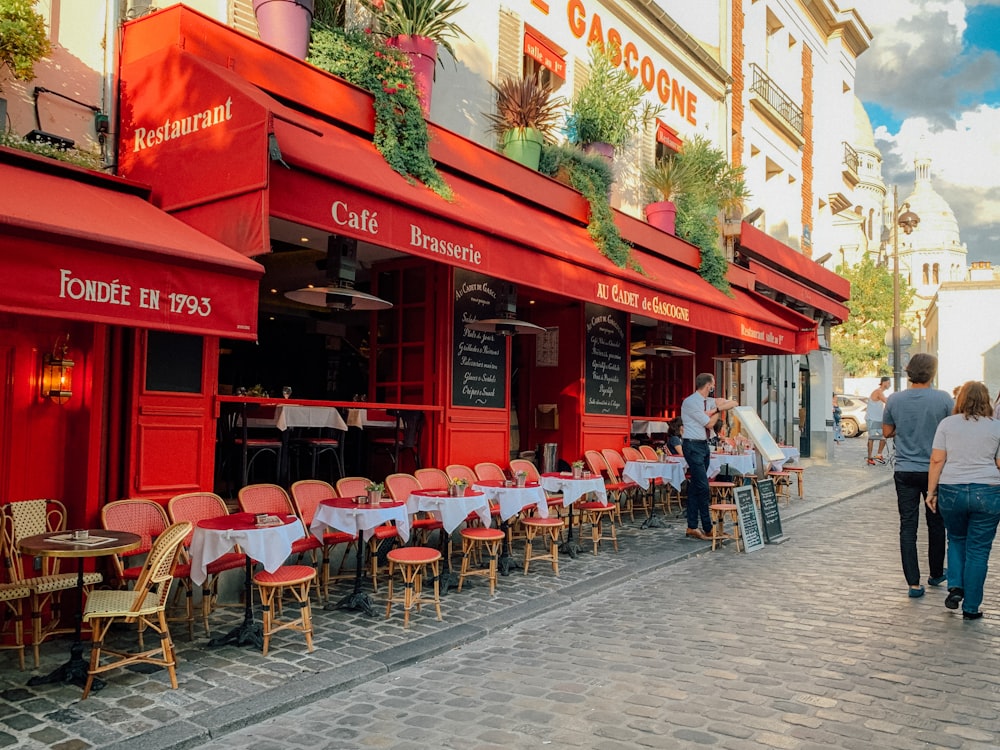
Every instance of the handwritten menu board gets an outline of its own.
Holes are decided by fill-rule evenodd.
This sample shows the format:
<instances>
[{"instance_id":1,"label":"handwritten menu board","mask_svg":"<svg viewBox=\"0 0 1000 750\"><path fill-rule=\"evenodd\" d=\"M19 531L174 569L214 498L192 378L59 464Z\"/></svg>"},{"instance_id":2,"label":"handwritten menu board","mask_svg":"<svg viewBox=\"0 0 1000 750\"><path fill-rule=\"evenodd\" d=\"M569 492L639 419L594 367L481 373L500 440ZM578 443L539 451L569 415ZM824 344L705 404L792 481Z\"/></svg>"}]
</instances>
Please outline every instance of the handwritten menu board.
<instances>
[{"instance_id":1,"label":"handwritten menu board","mask_svg":"<svg viewBox=\"0 0 1000 750\"><path fill-rule=\"evenodd\" d=\"M627 400L629 381L629 358L626 313L590 303L585 306L585 413L625 415L627 411Z\"/></svg>"},{"instance_id":2,"label":"handwritten menu board","mask_svg":"<svg viewBox=\"0 0 1000 750\"><path fill-rule=\"evenodd\" d=\"M502 335L468 329L464 324L468 322L496 317L503 282L474 272L459 269L454 272L454 328L452 362L452 403L456 406L495 408L506 408L507 347L506 340Z\"/></svg>"},{"instance_id":3,"label":"handwritten menu board","mask_svg":"<svg viewBox=\"0 0 1000 750\"><path fill-rule=\"evenodd\" d=\"M772 479L757 481L757 488L760 501L760 509L764 527L765 539L766 543L776 543L784 540L774 483Z\"/></svg>"},{"instance_id":4,"label":"handwritten menu board","mask_svg":"<svg viewBox=\"0 0 1000 750\"><path fill-rule=\"evenodd\" d=\"M756 505L752 486L746 485L734 488L735 501L738 507L739 525L745 551L748 553L764 547L765 543L763 538L760 519Z\"/></svg>"}]
</instances>

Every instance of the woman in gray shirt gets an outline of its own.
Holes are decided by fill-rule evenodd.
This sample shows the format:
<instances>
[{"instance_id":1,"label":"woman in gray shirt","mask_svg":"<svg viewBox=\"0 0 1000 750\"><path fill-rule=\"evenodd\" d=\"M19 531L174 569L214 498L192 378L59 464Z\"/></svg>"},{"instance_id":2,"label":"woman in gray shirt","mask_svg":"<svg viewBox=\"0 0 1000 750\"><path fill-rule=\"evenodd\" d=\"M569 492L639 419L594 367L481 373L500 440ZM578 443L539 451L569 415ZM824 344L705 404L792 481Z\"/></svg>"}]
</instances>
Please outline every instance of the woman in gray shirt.
<instances>
[{"instance_id":1,"label":"woman in gray shirt","mask_svg":"<svg viewBox=\"0 0 1000 750\"><path fill-rule=\"evenodd\" d=\"M974 620L982 617L980 610L989 557L1000 518L1000 422L995 418L987 387L982 382L970 381L962 386L957 398L954 414L941 421L934 436L928 478L927 506L932 509L940 509L948 534L947 571L949 591L944 604L950 609L957 609L962 603L963 619Z\"/></svg>"}]
</instances>

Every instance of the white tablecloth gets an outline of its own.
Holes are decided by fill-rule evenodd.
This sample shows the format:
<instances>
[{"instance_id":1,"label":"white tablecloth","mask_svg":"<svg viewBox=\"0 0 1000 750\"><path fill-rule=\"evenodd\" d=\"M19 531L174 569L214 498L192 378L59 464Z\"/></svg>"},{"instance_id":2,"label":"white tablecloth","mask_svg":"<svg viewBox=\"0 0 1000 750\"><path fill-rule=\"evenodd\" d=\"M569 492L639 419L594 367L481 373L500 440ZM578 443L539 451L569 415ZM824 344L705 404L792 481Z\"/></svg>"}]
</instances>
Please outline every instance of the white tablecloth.
<instances>
[{"instance_id":1,"label":"white tablecloth","mask_svg":"<svg viewBox=\"0 0 1000 750\"><path fill-rule=\"evenodd\" d=\"M708 473L709 478L715 477L720 472L723 465L728 465L734 470L742 474L753 474L756 470L756 457L754 451L737 454L730 454L712 453Z\"/></svg>"},{"instance_id":2,"label":"white tablecloth","mask_svg":"<svg viewBox=\"0 0 1000 750\"><path fill-rule=\"evenodd\" d=\"M496 502L500 507L500 518L505 521L519 513L526 506L534 504L539 517L548 518L548 503L543 487L536 483L522 488L514 487L498 486L492 482L475 483L472 488L481 492L492 502Z\"/></svg>"},{"instance_id":3,"label":"white tablecloth","mask_svg":"<svg viewBox=\"0 0 1000 750\"><path fill-rule=\"evenodd\" d=\"M364 409L348 409L347 426L363 429L366 427L393 428L397 426L397 420L370 420L368 417L368 410Z\"/></svg>"},{"instance_id":4,"label":"white tablecloth","mask_svg":"<svg viewBox=\"0 0 1000 750\"><path fill-rule=\"evenodd\" d=\"M679 491L685 479L685 463L681 460L659 462L647 461L628 461L623 471L623 479L639 485L644 488L648 488L651 479L660 478Z\"/></svg>"},{"instance_id":5,"label":"white tablecloth","mask_svg":"<svg viewBox=\"0 0 1000 750\"><path fill-rule=\"evenodd\" d=\"M665 434L669 432L669 422L661 421L633 420L631 424L631 434L636 435L645 435L650 438L653 434Z\"/></svg>"},{"instance_id":6,"label":"white tablecloth","mask_svg":"<svg viewBox=\"0 0 1000 750\"><path fill-rule=\"evenodd\" d=\"M404 542L409 539L410 526L406 503L392 505L385 503L375 506L339 499L320 501L310 527L311 533L321 540L326 529L332 528L354 535L362 533L365 541L370 540L376 527L394 520L400 538Z\"/></svg>"},{"instance_id":7,"label":"white tablecloth","mask_svg":"<svg viewBox=\"0 0 1000 750\"><path fill-rule=\"evenodd\" d=\"M276 427L283 431L291 427L330 428L340 431L347 431L347 426L337 409L333 407L290 405L279 405L276 410Z\"/></svg>"},{"instance_id":8,"label":"white tablecloth","mask_svg":"<svg viewBox=\"0 0 1000 750\"><path fill-rule=\"evenodd\" d=\"M231 517L236 528L228 529L208 529L195 525L190 549L191 559L191 579L197 585L201 585L207 577L207 565L230 551L237 545L252 559L260 562L266 571L273 572L279 568L290 555L293 542L303 537L303 527L300 520L293 516L287 516L283 525L259 528L245 528L246 522L240 523L241 514L235 514Z\"/></svg>"},{"instance_id":9,"label":"white tablecloth","mask_svg":"<svg viewBox=\"0 0 1000 750\"><path fill-rule=\"evenodd\" d=\"M491 515L487 496L481 493L466 495L462 497L450 497L448 490L421 490L411 493L406 502L407 511L410 515L420 512L429 512L442 523L446 532L451 533L473 512L477 514L484 527L489 527L491 523Z\"/></svg>"},{"instance_id":10,"label":"white tablecloth","mask_svg":"<svg viewBox=\"0 0 1000 750\"><path fill-rule=\"evenodd\" d=\"M605 505L609 505L603 478L597 477L574 479L570 473L563 473L555 474L550 473L541 475L541 485L544 490L551 493L562 493L564 506L570 505L588 493L594 493L596 500Z\"/></svg>"}]
</instances>

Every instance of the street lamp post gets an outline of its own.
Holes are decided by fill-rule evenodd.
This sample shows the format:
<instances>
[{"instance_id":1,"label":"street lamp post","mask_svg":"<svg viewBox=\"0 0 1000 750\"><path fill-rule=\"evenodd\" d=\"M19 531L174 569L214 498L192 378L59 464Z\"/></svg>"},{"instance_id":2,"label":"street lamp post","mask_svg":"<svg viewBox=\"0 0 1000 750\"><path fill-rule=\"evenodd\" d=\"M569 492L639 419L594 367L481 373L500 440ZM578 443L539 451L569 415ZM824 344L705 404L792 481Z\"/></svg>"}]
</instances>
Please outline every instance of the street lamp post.
<instances>
[{"instance_id":1,"label":"street lamp post","mask_svg":"<svg viewBox=\"0 0 1000 750\"><path fill-rule=\"evenodd\" d=\"M920 221L919 217L913 212L909 210L909 204L899 205L897 188L893 185L893 321L892 338L893 360L893 386L894 392L898 392L900 388L901 374L900 305L898 243L898 236L900 227L907 236L916 228ZM901 213L900 208L906 209Z\"/></svg>"}]
</instances>

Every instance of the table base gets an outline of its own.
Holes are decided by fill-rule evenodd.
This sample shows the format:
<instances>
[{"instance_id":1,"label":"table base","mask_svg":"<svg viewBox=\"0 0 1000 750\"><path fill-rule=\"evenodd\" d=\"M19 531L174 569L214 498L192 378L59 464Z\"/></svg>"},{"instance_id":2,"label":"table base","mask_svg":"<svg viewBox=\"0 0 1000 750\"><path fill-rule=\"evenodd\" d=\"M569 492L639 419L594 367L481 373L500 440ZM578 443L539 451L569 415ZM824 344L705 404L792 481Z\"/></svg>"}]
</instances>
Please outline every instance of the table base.
<instances>
[{"instance_id":1,"label":"table base","mask_svg":"<svg viewBox=\"0 0 1000 750\"><path fill-rule=\"evenodd\" d=\"M364 612L368 616L375 616L374 601L368 594L357 591L344 597L336 603L328 603L324 606L324 610L329 611L340 609L344 609Z\"/></svg>"},{"instance_id":2,"label":"table base","mask_svg":"<svg viewBox=\"0 0 1000 750\"><path fill-rule=\"evenodd\" d=\"M82 658L83 643L78 641L73 643L70 650L71 656L69 660L48 674L33 677L28 680L27 685L32 687L41 685L58 683L71 684L83 688L86 684L89 668L89 663ZM105 685L104 681L95 677L92 683L91 691L101 690Z\"/></svg>"},{"instance_id":3,"label":"table base","mask_svg":"<svg viewBox=\"0 0 1000 750\"><path fill-rule=\"evenodd\" d=\"M650 515L640 526L640 529L655 528L667 528L670 526L661 517L657 517L652 511Z\"/></svg>"},{"instance_id":4,"label":"table base","mask_svg":"<svg viewBox=\"0 0 1000 750\"><path fill-rule=\"evenodd\" d=\"M211 639L208 644L211 647L234 645L239 647L251 645L263 651L263 637L261 624L254 621L245 619L243 623L232 629L228 634Z\"/></svg>"},{"instance_id":5,"label":"table base","mask_svg":"<svg viewBox=\"0 0 1000 750\"><path fill-rule=\"evenodd\" d=\"M234 645L238 647L252 645L263 651L263 638L261 625L255 622L253 612L252 561L248 555L245 562L245 569L244 596L245 600L244 619L242 623L224 635L211 639L208 644L211 648L226 645Z\"/></svg>"}]
</instances>

